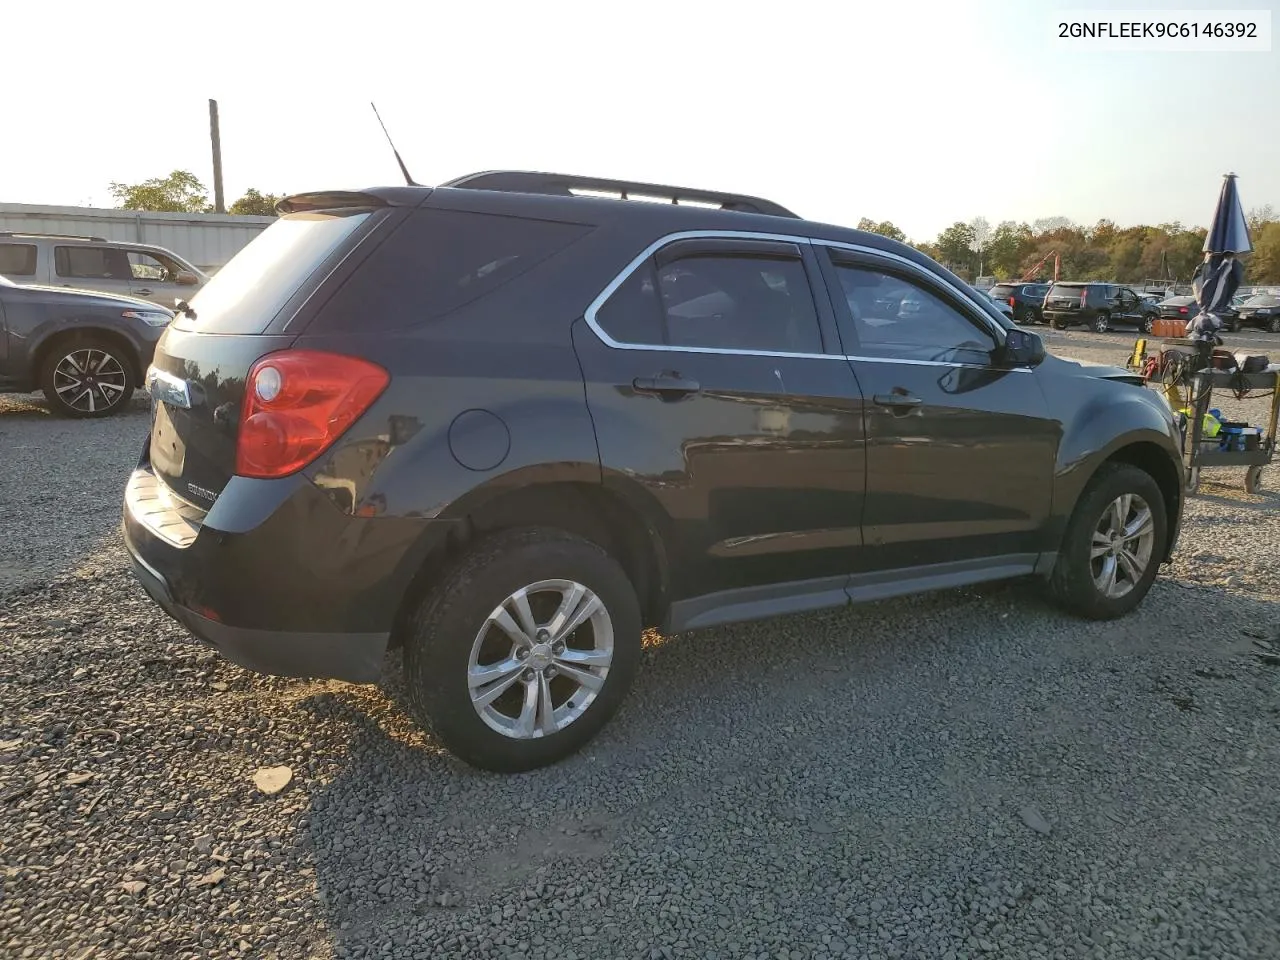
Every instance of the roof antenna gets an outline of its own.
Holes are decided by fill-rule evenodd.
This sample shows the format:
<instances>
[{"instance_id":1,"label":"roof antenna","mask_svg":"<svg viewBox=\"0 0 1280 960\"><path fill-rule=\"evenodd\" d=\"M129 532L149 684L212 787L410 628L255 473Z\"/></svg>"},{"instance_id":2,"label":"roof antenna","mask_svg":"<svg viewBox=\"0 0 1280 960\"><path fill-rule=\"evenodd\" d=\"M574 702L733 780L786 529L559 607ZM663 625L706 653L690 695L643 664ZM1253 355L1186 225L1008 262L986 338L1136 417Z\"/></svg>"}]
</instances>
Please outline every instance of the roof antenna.
<instances>
[{"instance_id":1,"label":"roof antenna","mask_svg":"<svg viewBox=\"0 0 1280 960\"><path fill-rule=\"evenodd\" d=\"M406 166L392 141L388 132L377 110L376 105L371 102L371 105L388 141L391 147L408 186L423 186L414 181L411 177Z\"/></svg>"}]
</instances>

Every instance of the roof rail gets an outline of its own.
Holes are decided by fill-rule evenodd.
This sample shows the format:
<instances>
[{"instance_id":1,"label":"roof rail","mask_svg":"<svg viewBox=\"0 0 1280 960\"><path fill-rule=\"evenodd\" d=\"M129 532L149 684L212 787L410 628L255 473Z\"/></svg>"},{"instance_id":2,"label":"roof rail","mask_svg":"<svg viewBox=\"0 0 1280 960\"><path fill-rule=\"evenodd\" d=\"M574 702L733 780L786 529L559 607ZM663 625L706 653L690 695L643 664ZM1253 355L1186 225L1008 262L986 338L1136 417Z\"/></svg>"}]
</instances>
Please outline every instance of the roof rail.
<instances>
[{"instance_id":1,"label":"roof rail","mask_svg":"<svg viewBox=\"0 0 1280 960\"><path fill-rule=\"evenodd\" d=\"M42 238L70 240L82 240L94 242L108 242L106 238L95 236L68 235L36 232L32 231L0 231L0 237L19 237Z\"/></svg>"},{"instance_id":2,"label":"roof rail","mask_svg":"<svg viewBox=\"0 0 1280 960\"><path fill-rule=\"evenodd\" d=\"M668 202L679 205L707 206L726 210L800 219L797 214L769 200L750 196L656 184L561 174L519 171L488 171L463 176L439 185L448 188L477 189L562 196L581 196Z\"/></svg>"}]
</instances>

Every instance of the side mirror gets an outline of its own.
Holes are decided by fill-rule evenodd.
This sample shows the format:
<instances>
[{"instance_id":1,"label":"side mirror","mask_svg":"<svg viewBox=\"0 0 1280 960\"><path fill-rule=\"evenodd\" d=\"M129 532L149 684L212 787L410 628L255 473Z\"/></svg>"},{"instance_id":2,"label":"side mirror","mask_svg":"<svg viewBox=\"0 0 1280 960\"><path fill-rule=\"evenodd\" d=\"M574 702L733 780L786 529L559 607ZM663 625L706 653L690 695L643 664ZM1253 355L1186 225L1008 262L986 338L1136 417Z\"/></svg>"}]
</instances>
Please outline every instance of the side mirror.
<instances>
[{"instance_id":1,"label":"side mirror","mask_svg":"<svg viewBox=\"0 0 1280 960\"><path fill-rule=\"evenodd\" d=\"M188 271L181 271L177 275L175 281L178 285L196 285L199 281L196 275Z\"/></svg>"},{"instance_id":2,"label":"side mirror","mask_svg":"<svg viewBox=\"0 0 1280 960\"><path fill-rule=\"evenodd\" d=\"M1036 366L1044 360L1046 353L1043 341L1037 333L1021 329L1007 330L1005 342L999 353L1002 364L1009 366Z\"/></svg>"}]
</instances>

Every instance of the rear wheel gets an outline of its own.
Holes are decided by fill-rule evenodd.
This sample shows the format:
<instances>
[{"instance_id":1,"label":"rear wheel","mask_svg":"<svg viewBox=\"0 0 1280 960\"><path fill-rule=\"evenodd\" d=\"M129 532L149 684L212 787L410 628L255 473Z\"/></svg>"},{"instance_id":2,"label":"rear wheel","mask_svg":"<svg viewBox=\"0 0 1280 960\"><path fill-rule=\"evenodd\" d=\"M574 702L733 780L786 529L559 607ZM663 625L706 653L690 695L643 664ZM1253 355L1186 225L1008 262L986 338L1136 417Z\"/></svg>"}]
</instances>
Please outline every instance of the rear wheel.
<instances>
[{"instance_id":1,"label":"rear wheel","mask_svg":"<svg viewBox=\"0 0 1280 960\"><path fill-rule=\"evenodd\" d=\"M1107 333L1110 329L1110 318L1109 313L1105 311L1101 311L1094 318L1091 325L1094 332L1099 333Z\"/></svg>"},{"instance_id":2,"label":"rear wheel","mask_svg":"<svg viewBox=\"0 0 1280 960\"><path fill-rule=\"evenodd\" d=\"M635 592L621 566L598 545L559 530L533 528L500 533L480 543L453 568L418 610L405 646L405 668L411 711L451 752L474 766L498 772L524 771L559 761L581 748L607 723L626 695L638 666L641 647L641 617Z\"/></svg>"},{"instance_id":3,"label":"rear wheel","mask_svg":"<svg viewBox=\"0 0 1280 960\"><path fill-rule=\"evenodd\" d=\"M1274 333L1280 333L1280 316L1275 316L1270 319L1267 325L1268 331Z\"/></svg>"},{"instance_id":4,"label":"rear wheel","mask_svg":"<svg viewBox=\"0 0 1280 960\"><path fill-rule=\"evenodd\" d=\"M82 338L67 340L55 345L44 359L41 371L41 388L54 412L71 418L92 418L108 416L117 412L133 394L135 386L129 357L117 345L100 337L87 336Z\"/></svg>"},{"instance_id":5,"label":"rear wheel","mask_svg":"<svg viewBox=\"0 0 1280 960\"><path fill-rule=\"evenodd\" d=\"M1260 465L1256 465L1249 468L1246 473L1244 483L1244 488L1247 493L1252 494L1256 494L1260 492L1262 488L1262 477L1263 467Z\"/></svg>"},{"instance_id":6,"label":"rear wheel","mask_svg":"<svg viewBox=\"0 0 1280 960\"><path fill-rule=\"evenodd\" d=\"M1141 329L1144 334L1149 335L1153 332L1154 325L1156 318L1154 315L1147 314L1143 319L1141 325Z\"/></svg>"},{"instance_id":7,"label":"rear wheel","mask_svg":"<svg viewBox=\"0 0 1280 960\"><path fill-rule=\"evenodd\" d=\"M1068 526L1050 582L1050 590L1056 602L1068 611L1090 619L1103 620L1116 619L1132 611L1146 596L1157 574L1167 537L1167 518L1162 493L1153 478L1140 468L1127 464L1105 464L1081 495Z\"/></svg>"}]
</instances>

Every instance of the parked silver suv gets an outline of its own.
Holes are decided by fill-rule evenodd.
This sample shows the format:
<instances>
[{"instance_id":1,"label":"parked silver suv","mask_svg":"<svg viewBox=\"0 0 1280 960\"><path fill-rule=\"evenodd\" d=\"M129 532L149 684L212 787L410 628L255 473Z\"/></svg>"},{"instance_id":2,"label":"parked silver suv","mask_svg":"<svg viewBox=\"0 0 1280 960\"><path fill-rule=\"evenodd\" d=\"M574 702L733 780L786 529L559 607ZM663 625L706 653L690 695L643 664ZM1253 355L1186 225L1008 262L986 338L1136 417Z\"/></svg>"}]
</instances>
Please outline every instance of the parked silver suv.
<instances>
[{"instance_id":1,"label":"parked silver suv","mask_svg":"<svg viewBox=\"0 0 1280 960\"><path fill-rule=\"evenodd\" d=\"M208 276L171 251L158 246L108 240L97 237L78 237L24 233L0 232L0 274L16 283L68 287L145 299L171 307L177 299L189 299L209 280Z\"/></svg>"}]
</instances>

